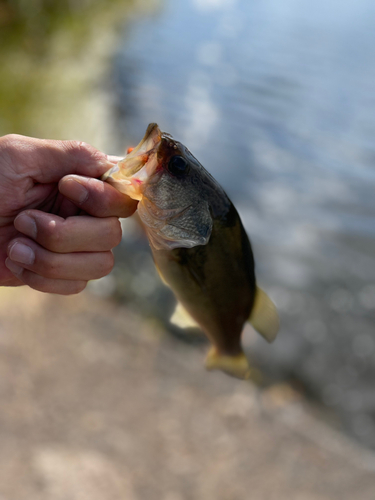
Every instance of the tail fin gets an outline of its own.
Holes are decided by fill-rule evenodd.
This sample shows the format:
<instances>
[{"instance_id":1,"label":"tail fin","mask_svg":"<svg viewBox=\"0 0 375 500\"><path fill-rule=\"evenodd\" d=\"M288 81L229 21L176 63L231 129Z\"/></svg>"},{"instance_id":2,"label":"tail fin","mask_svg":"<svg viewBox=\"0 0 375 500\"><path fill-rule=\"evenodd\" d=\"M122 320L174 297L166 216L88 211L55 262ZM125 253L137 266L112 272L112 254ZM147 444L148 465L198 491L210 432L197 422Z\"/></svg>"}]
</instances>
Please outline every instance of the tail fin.
<instances>
[{"instance_id":1,"label":"tail fin","mask_svg":"<svg viewBox=\"0 0 375 500\"><path fill-rule=\"evenodd\" d=\"M227 355L223 355L218 352L215 347L211 347L207 355L205 363L206 369L211 370L221 370L234 377L241 379L249 379L252 375L252 371L249 365L247 358L243 352L237 355L233 356Z\"/></svg>"},{"instance_id":2,"label":"tail fin","mask_svg":"<svg viewBox=\"0 0 375 500\"><path fill-rule=\"evenodd\" d=\"M257 287L254 305L250 316L249 321L257 332L261 334L268 342L272 342L275 339L280 326L277 310L275 305L268 296L261 288Z\"/></svg>"}]
</instances>

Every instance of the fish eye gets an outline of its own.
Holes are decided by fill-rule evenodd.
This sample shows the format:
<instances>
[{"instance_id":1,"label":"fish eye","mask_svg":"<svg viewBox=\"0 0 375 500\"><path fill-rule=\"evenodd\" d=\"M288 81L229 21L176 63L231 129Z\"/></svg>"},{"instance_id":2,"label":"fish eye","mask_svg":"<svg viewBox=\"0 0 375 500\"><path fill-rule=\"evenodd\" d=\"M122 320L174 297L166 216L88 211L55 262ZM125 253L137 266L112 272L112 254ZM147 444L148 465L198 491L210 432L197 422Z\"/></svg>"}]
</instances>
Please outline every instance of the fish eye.
<instances>
[{"instance_id":1,"label":"fish eye","mask_svg":"<svg viewBox=\"0 0 375 500\"><path fill-rule=\"evenodd\" d=\"M168 164L168 170L172 175L179 176L187 172L188 170L188 162L181 156L176 155L176 156L171 157Z\"/></svg>"}]
</instances>

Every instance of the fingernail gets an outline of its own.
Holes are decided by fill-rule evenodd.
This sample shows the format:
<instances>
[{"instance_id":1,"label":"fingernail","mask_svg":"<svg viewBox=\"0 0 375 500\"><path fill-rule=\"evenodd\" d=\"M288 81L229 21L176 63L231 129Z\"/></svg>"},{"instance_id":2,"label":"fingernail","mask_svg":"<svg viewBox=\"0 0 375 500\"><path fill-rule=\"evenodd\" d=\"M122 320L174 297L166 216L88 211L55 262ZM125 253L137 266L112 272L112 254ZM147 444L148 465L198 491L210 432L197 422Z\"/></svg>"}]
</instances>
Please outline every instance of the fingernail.
<instances>
[{"instance_id":1,"label":"fingernail","mask_svg":"<svg viewBox=\"0 0 375 500\"><path fill-rule=\"evenodd\" d=\"M124 157L116 156L112 155L108 155L108 157L107 157L110 163L116 164L120 161L124 159Z\"/></svg>"},{"instance_id":2,"label":"fingernail","mask_svg":"<svg viewBox=\"0 0 375 500\"><path fill-rule=\"evenodd\" d=\"M35 219L24 213L17 216L14 223L16 229L22 233L34 239L36 239L37 233L37 228L36 224Z\"/></svg>"},{"instance_id":3,"label":"fingernail","mask_svg":"<svg viewBox=\"0 0 375 500\"><path fill-rule=\"evenodd\" d=\"M70 178L60 183L59 188L61 193L72 201L81 204L87 200L89 193L87 189L77 180Z\"/></svg>"},{"instance_id":4,"label":"fingernail","mask_svg":"<svg viewBox=\"0 0 375 500\"><path fill-rule=\"evenodd\" d=\"M23 264L28 265L32 265L35 259L35 255L32 249L28 246L19 242L15 242L9 251L9 256L11 260Z\"/></svg>"},{"instance_id":5,"label":"fingernail","mask_svg":"<svg viewBox=\"0 0 375 500\"><path fill-rule=\"evenodd\" d=\"M5 260L5 264L8 269L14 274L16 275L20 275L22 272L23 270L24 269L13 262L8 258Z\"/></svg>"}]
</instances>

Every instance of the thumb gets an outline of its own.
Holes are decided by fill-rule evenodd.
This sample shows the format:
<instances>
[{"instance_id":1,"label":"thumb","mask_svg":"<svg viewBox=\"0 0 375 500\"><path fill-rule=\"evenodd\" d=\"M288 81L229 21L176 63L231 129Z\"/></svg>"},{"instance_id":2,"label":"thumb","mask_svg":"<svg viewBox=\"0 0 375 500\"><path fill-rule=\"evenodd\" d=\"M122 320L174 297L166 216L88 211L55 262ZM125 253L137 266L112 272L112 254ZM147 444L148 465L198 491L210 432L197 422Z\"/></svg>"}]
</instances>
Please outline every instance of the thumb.
<instances>
[{"instance_id":1,"label":"thumb","mask_svg":"<svg viewBox=\"0 0 375 500\"><path fill-rule=\"evenodd\" d=\"M89 214L96 217L128 217L133 214L137 207L137 202L126 195L121 193L111 185L98 179L74 175L69 175L60 180L59 185L59 190L61 194L70 200L77 206Z\"/></svg>"}]
</instances>

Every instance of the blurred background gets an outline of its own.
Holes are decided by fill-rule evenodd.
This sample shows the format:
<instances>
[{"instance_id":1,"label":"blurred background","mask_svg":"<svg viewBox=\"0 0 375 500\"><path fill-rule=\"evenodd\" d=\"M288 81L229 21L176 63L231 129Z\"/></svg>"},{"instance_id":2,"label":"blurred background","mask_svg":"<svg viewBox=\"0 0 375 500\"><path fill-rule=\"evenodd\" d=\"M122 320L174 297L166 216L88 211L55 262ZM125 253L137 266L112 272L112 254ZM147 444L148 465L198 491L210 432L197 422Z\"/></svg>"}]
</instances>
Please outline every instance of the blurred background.
<instances>
[{"instance_id":1,"label":"blurred background","mask_svg":"<svg viewBox=\"0 0 375 500\"><path fill-rule=\"evenodd\" d=\"M233 380L220 373L205 373L202 364L207 346L203 337L170 328L167 321L174 307L173 295L158 281L144 235L133 217L123 222L123 241L116 250L116 266L110 276L91 284L86 292L74 298L59 298L27 290L1 289L0 320L0 500L45 499L137 499L190 500L296 499L373 498L375 485L375 222L375 114L375 4L370 0L318 0L312 3L286 0L0 0L0 135L18 133L37 137L84 140L113 155L139 142L151 121L184 143L223 186L238 209L254 249L258 282L278 304L282 325L277 341L270 346L249 328L244 333L245 348L253 365L262 373L261 387Z\"/></svg>"}]
</instances>

